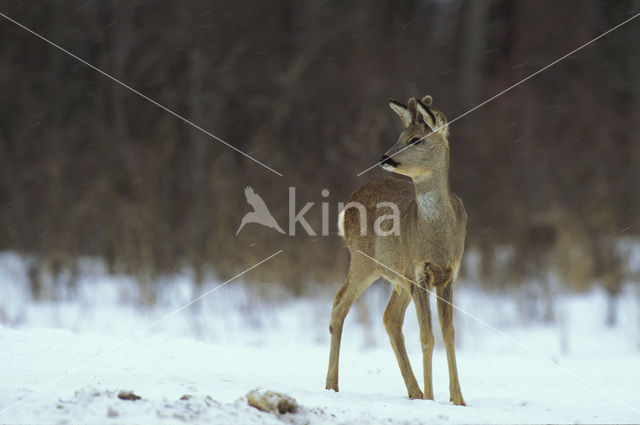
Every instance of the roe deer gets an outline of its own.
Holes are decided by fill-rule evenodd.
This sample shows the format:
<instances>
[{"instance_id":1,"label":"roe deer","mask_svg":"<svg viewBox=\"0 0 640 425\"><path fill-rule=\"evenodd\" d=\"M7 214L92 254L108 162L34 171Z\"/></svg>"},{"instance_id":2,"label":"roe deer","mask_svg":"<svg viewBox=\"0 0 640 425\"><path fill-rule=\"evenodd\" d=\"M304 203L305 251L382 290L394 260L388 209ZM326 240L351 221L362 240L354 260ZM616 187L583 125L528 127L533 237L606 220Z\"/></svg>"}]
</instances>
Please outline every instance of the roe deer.
<instances>
[{"instance_id":1,"label":"roe deer","mask_svg":"<svg viewBox=\"0 0 640 425\"><path fill-rule=\"evenodd\" d=\"M467 217L462 201L450 191L448 178L449 162L448 129L444 114L431 106L432 98L426 95L422 100L410 99L407 106L392 100L389 105L400 117L405 127L397 142L380 160L383 169L410 177L413 182L395 179L380 180L363 186L351 195L349 202L364 205L365 215L355 208L347 208L340 213L339 227L352 256L347 279L334 298L330 322L331 346L326 388L338 391L338 371L340 343L344 320L350 308L365 289L381 275L393 284L393 291L383 316L383 320L411 399L434 399L431 362L434 344L428 290L436 289L438 314L448 361L450 400L457 405L465 405L458 378L454 347L454 331L452 317L452 291L464 249ZM423 353L424 395L416 381L406 352L402 328L405 312L412 298L415 303L419 324L421 345ZM380 215L377 206L380 202L391 202L397 205L400 213L400 232L386 232L386 237L373 232L376 214ZM366 221L366 227L360 228L360 220Z\"/></svg>"}]
</instances>

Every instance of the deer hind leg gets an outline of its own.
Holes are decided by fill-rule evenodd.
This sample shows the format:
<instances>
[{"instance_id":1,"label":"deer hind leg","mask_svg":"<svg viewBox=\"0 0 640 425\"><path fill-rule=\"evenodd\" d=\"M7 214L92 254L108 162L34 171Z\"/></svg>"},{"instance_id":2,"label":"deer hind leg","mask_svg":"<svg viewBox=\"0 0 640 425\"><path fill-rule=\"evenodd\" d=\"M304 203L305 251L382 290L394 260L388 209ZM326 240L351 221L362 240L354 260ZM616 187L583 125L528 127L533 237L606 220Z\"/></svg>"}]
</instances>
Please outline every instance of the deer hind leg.
<instances>
[{"instance_id":1,"label":"deer hind leg","mask_svg":"<svg viewBox=\"0 0 640 425\"><path fill-rule=\"evenodd\" d=\"M408 292L396 286L393 291L383 316L383 320L402 375L410 398L413 399L420 399L424 397L412 370L406 350L402 331L402 327L406 310L411 299Z\"/></svg>"},{"instance_id":2,"label":"deer hind leg","mask_svg":"<svg viewBox=\"0 0 640 425\"><path fill-rule=\"evenodd\" d=\"M429 274L425 273L418 273L418 286L412 285L411 289L419 324L421 346L423 354L423 362L424 384L425 388L424 399L434 400L432 378L432 357L434 345L434 338L432 328L431 309L430 309L428 288L430 287Z\"/></svg>"},{"instance_id":3,"label":"deer hind leg","mask_svg":"<svg viewBox=\"0 0 640 425\"><path fill-rule=\"evenodd\" d=\"M450 281L445 284L440 286L436 286L438 314L440 324L448 362L450 400L456 405L466 405L462 395L458 376L454 344L453 309L452 304L452 297L453 283Z\"/></svg>"},{"instance_id":4,"label":"deer hind leg","mask_svg":"<svg viewBox=\"0 0 640 425\"><path fill-rule=\"evenodd\" d=\"M338 392L338 384L339 355L343 324L349 310L365 289L372 284L377 277L374 270L370 265L357 258L352 257L348 278L339 290L334 298L330 324L329 328L331 336L330 354L329 363L326 380L326 389L331 389Z\"/></svg>"}]
</instances>

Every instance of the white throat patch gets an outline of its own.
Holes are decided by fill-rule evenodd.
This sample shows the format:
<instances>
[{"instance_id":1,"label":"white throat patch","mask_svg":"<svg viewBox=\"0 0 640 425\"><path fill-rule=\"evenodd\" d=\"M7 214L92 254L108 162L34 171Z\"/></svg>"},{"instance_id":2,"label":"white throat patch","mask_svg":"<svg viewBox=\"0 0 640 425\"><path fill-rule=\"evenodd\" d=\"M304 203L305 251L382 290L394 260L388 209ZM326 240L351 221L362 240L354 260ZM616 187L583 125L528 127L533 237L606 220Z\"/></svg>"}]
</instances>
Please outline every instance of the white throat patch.
<instances>
[{"instance_id":1,"label":"white throat patch","mask_svg":"<svg viewBox=\"0 0 640 425\"><path fill-rule=\"evenodd\" d=\"M439 215L441 196L434 191L426 191L428 192L421 193L417 195L417 201L420 208L425 216L430 217L435 217Z\"/></svg>"}]
</instances>

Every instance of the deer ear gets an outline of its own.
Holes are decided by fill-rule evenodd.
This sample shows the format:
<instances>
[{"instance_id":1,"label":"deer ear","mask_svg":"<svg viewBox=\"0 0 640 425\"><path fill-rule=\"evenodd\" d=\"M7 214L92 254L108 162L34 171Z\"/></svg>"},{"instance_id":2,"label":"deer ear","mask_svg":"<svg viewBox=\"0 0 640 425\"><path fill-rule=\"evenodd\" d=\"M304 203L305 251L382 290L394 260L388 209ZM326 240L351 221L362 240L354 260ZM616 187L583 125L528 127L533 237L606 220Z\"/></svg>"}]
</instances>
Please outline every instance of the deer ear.
<instances>
[{"instance_id":1,"label":"deer ear","mask_svg":"<svg viewBox=\"0 0 640 425\"><path fill-rule=\"evenodd\" d=\"M432 102L432 96L428 95L425 95L421 100L422 103L427 106L431 106Z\"/></svg>"},{"instance_id":2,"label":"deer ear","mask_svg":"<svg viewBox=\"0 0 640 425\"><path fill-rule=\"evenodd\" d=\"M409 111L406 106L394 100L389 100L389 105L392 110L399 116L406 128L410 125L412 121L412 117Z\"/></svg>"},{"instance_id":3,"label":"deer ear","mask_svg":"<svg viewBox=\"0 0 640 425\"><path fill-rule=\"evenodd\" d=\"M447 120L445 116L442 112L437 109L432 107L430 103L427 105L422 101L418 101L417 108L424 120L426 124L430 127L432 131L440 134L446 138L449 136L449 130ZM430 96L425 96L429 98L429 103L432 100Z\"/></svg>"},{"instance_id":4,"label":"deer ear","mask_svg":"<svg viewBox=\"0 0 640 425\"><path fill-rule=\"evenodd\" d=\"M438 122L435 115L429 106L424 103L422 101L418 100L417 104L417 108L424 120L428 127L433 131L438 127ZM426 96L429 97L429 105L431 101L431 96Z\"/></svg>"}]
</instances>

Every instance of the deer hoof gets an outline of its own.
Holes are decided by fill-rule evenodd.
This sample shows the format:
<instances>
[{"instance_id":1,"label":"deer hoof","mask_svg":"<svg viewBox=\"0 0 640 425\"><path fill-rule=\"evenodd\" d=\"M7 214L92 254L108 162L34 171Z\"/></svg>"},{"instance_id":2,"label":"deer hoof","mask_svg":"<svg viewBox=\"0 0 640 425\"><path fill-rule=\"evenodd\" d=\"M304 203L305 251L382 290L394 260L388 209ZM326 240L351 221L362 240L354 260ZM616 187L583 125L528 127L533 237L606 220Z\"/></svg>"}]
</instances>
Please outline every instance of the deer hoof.
<instances>
[{"instance_id":1,"label":"deer hoof","mask_svg":"<svg viewBox=\"0 0 640 425\"><path fill-rule=\"evenodd\" d=\"M418 389L417 391L411 392L409 394L409 398L413 400L414 399L423 399L423 395L422 391Z\"/></svg>"},{"instance_id":2,"label":"deer hoof","mask_svg":"<svg viewBox=\"0 0 640 425\"><path fill-rule=\"evenodd\" d=\"M457 396L453 397L449 400L455 405L462 406L466 406L466 404L461 394Z\"/></svg>"},{"instance_id":3,"label":"deer hoof","mask_svg":"<svg viewBox=\"0 0 640 425\"><path fill-rule=\"evenodd\" d=\"M326 386L326 390L332 390L336 392L339 392L338 385L336 384L332 384L334 385L327 384Z\"/></svg>"}]
</instances>

